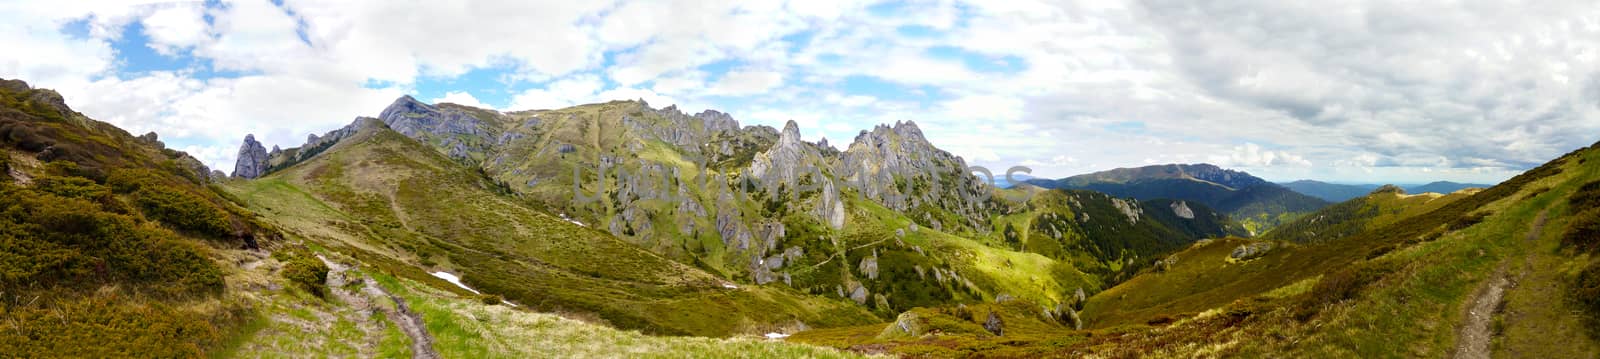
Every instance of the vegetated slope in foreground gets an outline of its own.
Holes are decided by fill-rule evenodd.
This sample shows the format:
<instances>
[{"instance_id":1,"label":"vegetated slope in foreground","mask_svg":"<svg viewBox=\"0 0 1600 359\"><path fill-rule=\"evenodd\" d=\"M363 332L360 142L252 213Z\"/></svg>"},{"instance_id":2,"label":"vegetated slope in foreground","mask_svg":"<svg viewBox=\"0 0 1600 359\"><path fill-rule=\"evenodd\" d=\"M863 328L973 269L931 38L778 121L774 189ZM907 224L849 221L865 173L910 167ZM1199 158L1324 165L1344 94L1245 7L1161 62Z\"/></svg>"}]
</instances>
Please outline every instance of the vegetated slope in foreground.
<instances>
[{"instance_id":1,"label":"vegetated slope in foreground","mask_svg":"<svg viewBox=\"0 0 1600 359\"><path fill-rule=\"evenodd\" d=\"M836 347L902 353L938 353L945 356L1037 357L1265 356L1322 357L1449 356L1461 342L1458 337L1479 287L1494 279L1499 267L1522 284L1507 289L1503 311L1493 319L1501 324L1491 347L1497 355L1544 357L1592 357L1600 351L1591 314L1578 315L1600 296L1591 273L1600 273L1600 262L1586 251L1600 246L1578 234L1593 232L1592 222L1600 221L1584 198L1600 198L1600 149L1600 144L1569 154L1494 187L1455 200L1430 211L1397 219L1391 224L1341 238L1301 244L1273 242L1278 248L1261 254L1239 256L1241 246L1269 242L1234 239L1202 242L1166 261L1165 271L1154 267L1130 281L1094 296L1085 306L1081 319L1096 330L1063 330L1014 338L926 333L909 339L854 335L837 330L801 334L800 339ZM1534 225L1544 212L1547 225Z\"/></svg>"},{"instance_id":2,"label":"vegetated slope in foreground","mask_svg":"<svg viewBox=\"0 0 1600 359\"><path fill-rule=\"evenodd\" d=\"M33 89L21 81L0 79L0 353L41 357L200 356L217 346L250 310L249 304L227 288L226 253L258 245L256 238L267 238L272 231L251 220L248 212L231 204L207 186L209 170L185 153L164 148L153 134L139 137L71 110L54 90Z\"/></svg>"},{"instance_id":3,"label":"vegetated slope in foreground","mask_svg":"<svg viewBox=\"0 0 1600 359\"><path fill-rule=\"evenodd\" d=\"M420 319L431 342L429 348L441 358L641 357L658 358L711 357L791 358L798 357L831 358L855 357L859 354L747 336L725 339L690 337L651 336L635 331L620 330L585 319L573 319L546 313L535 313L463 291L450 290L390 274L349 257L325 251L318 254L349 269L329 274L330 290L350 292L321 299L298 290L262 292L263 314L250 321L244 334L239 335L213 357L240 357L262 355L289 357L411 357L414 343L382 313L395 310L395 303L405 302L408 311ZM284 265L273 258L265 258L236 274L246 285L263 286L283 283L270 275Z\"/></svg>"},{"instance_id":4,"label":"vegetated slope in foreground","mask_svg":"<svg viewBox=\"0 0 1600 359\"><path fill-rule=\"evenodd\" d=\"M316 157L257 181L230 183L229 190L283 230L397 273L420 273L420 269L461 273L467 285L537 310L590 313L617 327L659 334L725 335L783 330L790 327L843 325L870 321L870 314L848 302L810 297L781 288L734 286L699 270L671 261L605 234L526 207L495 182L374 120L361 120L357 133Z\"/></svg>"}]
</instances>

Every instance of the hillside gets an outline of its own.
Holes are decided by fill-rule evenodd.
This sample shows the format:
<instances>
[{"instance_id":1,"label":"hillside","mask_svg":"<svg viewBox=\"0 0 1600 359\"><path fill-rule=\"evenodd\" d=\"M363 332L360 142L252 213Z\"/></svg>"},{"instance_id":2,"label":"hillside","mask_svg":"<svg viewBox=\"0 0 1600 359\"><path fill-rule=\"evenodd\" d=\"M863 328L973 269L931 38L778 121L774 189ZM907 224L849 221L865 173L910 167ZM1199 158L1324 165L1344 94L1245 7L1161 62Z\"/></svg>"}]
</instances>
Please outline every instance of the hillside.
<instances>
[{"instance_id":1,"label":"hillside","mask_svg":"<svg viewBox=\"0 0 1600 359\"><path fill-rule=\"evenodd\" d=\"M1128 281L1090 297L1077 314L1057 322L1083 324L1083 330L1029 324L1017 337L956 330L911 337L855 334L845 329L821 330L796 336L804 341L843 348L866 348L911 355L1011 357L1137 357L1200 356L1377 357L1394 356L1593 357L1600 353L1599 295L1600 261L1592 257L1600 213L1592 209L1600 195L1600 145L1570 153L1489 189L1445 195L1408 195L1392 186L1303 218L1302 223L1329 221L1340 230L1311 234L1285 226L1285 234L1269 233L1266 237L1307 237L1299 242L1232 238L1199 242ZM960 328L966 317L983 324L982 309L963 310L945 308L884 328L884 333L922 323L935 328ZM1045 307L1042 316L1050 318L1053 308Z\"/></svg>"},{"instance_id":2,"label":"hillside","mask_svg":"<svg viewBox=\"0 0 1600 359\"><path fill-rule=\"evenodd\" d=\"M1079 205L1092 204L1094 217L1056 225L1051 241L1031 240L1028 247L1006 240L1003 223L990 220L1008 209L994 199L993 189L965 172L965 161L928 143L915 123L904 122L863 131L843 152L825 144L801 141L797 124L790 122L781 131L763 126L740 126L731 116L711 109L691 116L672 107L657 109L638 101L619 101L548 110L501 112L448 104L431 105L403 96L371 120L422 146L400 157L439 159L425 167L467 172L452 183L469 183L533 210L577 222L733 285L778 286L821 298L846 299L884 321L909 308L1014 297L1049 304L1082 287L1092 292L1126 277L1124 262L1176 249L1194 240L1231 233L1234 224L1196 203L1199 220L1156 215L1136 232L1117 232L1123 222L1109 196L1082 196ZM360 183L416 171L403 168L370 168L320 179L305 179L325 156L357 164L393 154L336 155L357 132L354 125L309 138L305 146L272 152L263 161L242 163L243 167L264 168L251 183L261 188L284 180L331 203L330 195L306 187ZM426 266L441 265L437 249L417 245L391 257ZM504 204L473 206L430 206L431 216L476 218L488 215L453 208L498 208ZM261 192L260 188L240 188L247 201L264 202L293 198L294 191ZM309 216L348 215L354 218L404 218L399 215L354 213L351 208L384 208L377 205L334 205L345 213ZM450 186L418 186L417 197L456 196ZM466 231L423 233L450 243ZM247 139L242 152L266 151ZM796 320L806 326L829 326L827 321ZM502 293L495 285L480 284L492 293ZM430 224L416 231L452 227ZM1104 248L1084 245L1098 240Z\"/></svg>"},{"instance_id":3,"label":"hillside","mask_svg":"<svg viewBox=\"0 0 1600 359\"><path fill-rule=\"evenodd\" d=\"M1036 179L1026 183L1047 188L1082 189L1096 191L1120 197L1129 197L1141 200L1168 199L1192 201L1204 204L1228 215L1245 226L1249 233L1259 234L1296 217L1316 210L1328 205L1327 201L1299 193L1242 172L1222 169L1208 164L1181 165L1173 164L1131 168L1123 168L1075 176L1056 180Z\"/></svg>"},{"instance_id":4,"label":"hillside","mask_svg":"<svg viewBox=\"0 0 1600 359\"><path fill-rule=\"evenodd\" d=\"M292 357L523 357L552 355L621 356L751 355L773 357L851 357L833 350L745 338L723 339L656 337L613 329L607 319L590 313L568 312L582 321L529 312L530 307L573 305L518 296L528 306L500 305L502 296L482 295L429 274L428 269L463 270L473 261L500 264L527 249L606 251L626 268L650 271L595 276L603 267L572 261L531 261L503 267L505 271L540 270L543 275L518 278L516 284L570 281L579 284L605 283L610 290L565 290L566 298L587 293L624 306L629 296L655 295L645 308L669 309L674 320L695 320L682 307L716 308L712 326L660 326L651 332L702 330L755 323L728 320L740 305L760 306L742 317L768 318L774 329L790 324L798 308L820 307L810 318L819 324L865 317L865 311L767 288L727 289L708 276L598 235L587 236L578 230L547 231L543 237L500 252L477 251L505 241L446 244L392 220L460 230L459 224L428 217L426 207L384 218L382 210L361 205L376 204L377 194L362 189L390 185L388 195L429 180L453 191L451 200L506 206L470 225L513 222L522 226L561 226L567 223L524 210L485 189L492 183L420 151L409 156L341 164L332 159L363 151L401 153L421 147L392 141L370 122L359 138L311 162L320 173L285 171L313 181L398 163L421 166L344 185L322 182L306 187L328 193L302 191L285 178L252 182L228 181L184 153L164 148L154 133L137 137L71 110L54 91L31 88L18 80L0 82L0 216L0 289L8 298L0 302L0 352L33 357L222 357L269 355ZM467 276L468 283L491 285L504 283L487 276ZM421 265L418 248L439 249L427 256L441 264ZM375 216L356 219L343 211ZM512 341L539 345L506 345Z\"/></svg>"},{"instance_id":5,"label":"hillside","mask_svg":"<svg viewBox=\"0 0 1600 359\"><path fill-rule=\"evenodd\" d=\"M435 271L455 272L470 286L543 311L590 312L619 327L663 334L725 335L766 330L799 322L825 326L833 320L843 325L868 318L864 312L837 301L811 300L793 293L759 287L728 289L718 277L658 256L605 234L528 207L510 196L510 192L474 169L460 164L373 119L360 119L355 133L313 159L253 181L228 185L231 192L285 231L316 239L334 251L347 252L364 261L395 262Z\"/></svg>"}]
</instances>

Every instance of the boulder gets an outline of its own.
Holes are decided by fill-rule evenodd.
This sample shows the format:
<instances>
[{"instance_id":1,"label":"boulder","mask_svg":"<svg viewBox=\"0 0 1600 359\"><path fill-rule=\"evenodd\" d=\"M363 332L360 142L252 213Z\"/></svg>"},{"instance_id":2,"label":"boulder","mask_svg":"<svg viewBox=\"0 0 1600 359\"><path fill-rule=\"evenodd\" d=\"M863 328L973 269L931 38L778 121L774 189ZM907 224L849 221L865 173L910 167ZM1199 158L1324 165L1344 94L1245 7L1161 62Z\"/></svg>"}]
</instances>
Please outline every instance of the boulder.
<instances>
[{"instance_id":1,"label":"boulder","mask_svg":"<svg viewBox=\"0 0 1600 359\"><path fill-rule=\"evenodd\" d=\"M1240 261L1246 261L1262 257L1275 248L1277 246L1272 242L1257 242L1239 246L1232 251L1229 256L1229 260Z\"/></svg>"},{"instance_id":2,"label":"boulder","mask_svg":"<svg viewBox=\"0 0 1600 359\"><path fill-rule=\"evenodd\" d=\"M1004 336L1004 325L1003 321L997 312L991 311L983 324L984 329L997 336Z\"/></svg>"}]
</instances>

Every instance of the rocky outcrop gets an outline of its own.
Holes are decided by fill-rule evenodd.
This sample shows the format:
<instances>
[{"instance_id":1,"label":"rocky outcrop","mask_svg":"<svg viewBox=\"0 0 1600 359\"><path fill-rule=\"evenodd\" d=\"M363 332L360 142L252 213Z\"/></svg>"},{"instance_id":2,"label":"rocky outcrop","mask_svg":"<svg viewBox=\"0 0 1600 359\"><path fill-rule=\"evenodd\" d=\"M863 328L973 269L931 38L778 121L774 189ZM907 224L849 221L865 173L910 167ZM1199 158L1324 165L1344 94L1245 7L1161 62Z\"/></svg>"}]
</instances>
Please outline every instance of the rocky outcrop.
<instances>
[{"instance_id":1,"label":"rocky outcrop","mask_svg":"<svg viewBox=\"0 0 1600 359\"><path fill-rule=\"evenodd\" d=\"M1246 261L1264 256L1277 246L1272 242L1256 242L1239 246L1232 251L1229 256L1229 260L1240 261Z\"/></svg>"},{"instance_id":2,"label":"rocky outcrop","mask_svg":"<svg viewBox=\"0 0 1600 359\"><path fill-rule=\"evenodd\" d=\"M1116 208L1132 223L1137 223L1143 213L1138 202L1134 200L1127 200L1118 198L1110 199L1115 208Z\"/></svg>"},{"instance_id":3,"label":"rocky outcrop","mask_svg":"<svg viewBox=\"0 0 1600 359\"><path fill-rule=\"evenodd\" d=\"M820 163L820 155L802 141L798 126L793 120L787 122L779 137L777 143L766 152L756 155L748 170L751 177L758 179L764 187L771 189L786 184L792 190L799 182L804 170L817 168L812 166Z\"/></svg>"},{"instance_id":4,"label":"rocky outcrop","mask_svg":"<svg viewBox=\"0 0 1600 359\"><path fill-rule=\"evenodd\" d=\"M1194 219L1195 215L1192 209L1187 205L1186 201L1178 201L1171 204L1170 206L1176 216L1181 218L1188 219Z\"/></svg>"},{"instance_id":5,"label":"rocky outcrop","mask_svg":"<svg viewBox=\"0 0 1600 359\"><path fill-rule=\"evenodd\" d=\"M233 177L250 179L257 178L266 174L268 164L269 156L267 149L250 134L245 137L238 152Z\"/></svg>"},{"instance_id":6,"label":"rocky outcrop","mask_svg":"<svg viewBox=\"0 0 1600 359\"><path fill-rule=\"evenodd\" d=\"M997 336L1004 336L1004 322L997 312L991 311L983 324L984 329Z\"/></svg>"},{"instance_id":7,"label":"rocky outcrop","mask_svg":"<svg viewBox=\"0 0 1600 359\"><path fill-rule=\"evenodd\" d=\"M454 134L458 135L481 136L485 134L486 123L466 112L454 107L442 108L421 102L406 94L395 101L381 112L379 118L392 129L409 137L422 139L430 135L445 135Z\"/></svg>"},{"instance_id":8,"label":"rocky outcrop","mask_svg":"<svg viewBox=\"0 0 1600 359\"><path fill-rule=\"evenodd\" d=\"M988 216L980 199L987 195L988 188L976 177L967 172L967 166L963 159L935 147L924 138L921 129L913 122L901 122L892 126L880 125L869 131L862 131L845 151L840 153L833 172L845 185L855 189L863 195L892 209L902 211L924 204L944 209L964 219L967 223L939 223L933 218L913 218L936 229L954 226L980 230L984 227L976 224L986 221Z\"/></svg>"}]
</instances>

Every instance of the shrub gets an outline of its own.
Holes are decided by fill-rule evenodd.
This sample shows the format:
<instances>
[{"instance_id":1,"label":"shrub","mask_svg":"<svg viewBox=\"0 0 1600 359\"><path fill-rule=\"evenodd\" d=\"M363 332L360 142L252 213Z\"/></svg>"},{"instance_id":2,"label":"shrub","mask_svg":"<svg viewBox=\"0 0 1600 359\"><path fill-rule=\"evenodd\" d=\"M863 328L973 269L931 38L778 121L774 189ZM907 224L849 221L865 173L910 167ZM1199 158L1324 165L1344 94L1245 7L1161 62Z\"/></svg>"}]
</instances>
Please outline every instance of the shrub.
<instances>
[{"instance_id":1,"label":"shrub","mask_svg":"<svg viewBox=\"0 0 1600 359\"><path fill-rule=\"evenodd\" d=\"M5 313L5 323L0 325L5 334L0 336L0 352L9 355L73 358L147 357L152 358L195 358L204 356L203 348L221 341L222 336L205 315L160 302L131 304L115 296L84 298L64 298L52 305L14 307Z\"/></svg>"},{"instance_id":2,"label":"shrub","mask_svg":"<svg viewBox=\"0 0 1600 359\"><path fill-rule=\"evenodd\" d=\"M62 197L83 199L92 201L99 200L109 197L111 193L110 189L86 178L55 176L46 175L38 178L35 185L35 189Z\"/></svg>"},{"instance_id":3,"label":"shrub","mask_svg":"<svg viewBox=\"0 0 1600 359\"><path fill-rule=\"evenodd\" d=\"M1470 227L1479 223L1491 213L1487 211L1472 214L1464 215L1454 220L1448 224L1447 229L1451 231L1458 231Z\"/></svg>"},{"instance_id":4,"label":"shrub","mask_svg":"<svg viewBox=\"0 0 1600 359\"><path fill-rule=\"evenodd\" d=\"M174 188L159 185L145 187L134 193L138 205L148 217L165 223L177 229L217 237L231 236L232 232L226 213L200 196Z\"/></svg>"},{"instance_id":5,"label":"shrub","mask_svg":"<svg viewBox=\"0 0 1600 359\"><path fill-rule=\"evenodd\" d=\"M119 169L111 171L107 179L107 184L111 189L117 193L126 194L132 193L149 186L159 183L159 179L164 177L160 172L149 169L137 168L139 169Z\"/></svg>"},{"instance_id":6,"label":"shrub","mask_svg":"<svg viewBox=\"0 0 1600 359\"><path fill-rule=\"evenodd\" d=\"M1595 208L1600 207L1600 180L1587 183L1580 187L1569 199L1569 206L1572 208Z\"/></svg>"},{"instance_id":7,"label":"shrub","mask_svg":"<svg viewBox=\"0 0 1600 359\"><path fill-rule=\"evenodd\" d=\"M319 297L324 296L329 269L326 265L316 258L302 255L290 255L280 274L284 278L299 287Z\"/></svg>"},{"instance_id":8,"label":"shrub","mask_svg":"<svg viewBox=\"0 0 1600 359\"><path fill-rule=\"evenodd\" d=\"M1600 262L1593 262L1580 272L1574 283L1572 293L1573 297L1583 309L1589 313L1592 320L1600 320Z\"/></svg>"},{"instance_id":9,"label":"shrub","mask_svg":"<svg viewBox=\"0 0 1600 359\"><path fill-rule=\"evenodd\" d=\"M1307 319L1319 311L1322 306L1342 302L1356 297L1361 291L1394 270L1389 266L1368 261L1358 263L1328 274L1314 285L1301 307L1300 319Z\"/></svg>"},{"instance_id":10,"label":"shrub","mask_svg":"<svg viewBox=\"0 0 1600 359\"><path fill-rule=\"evenodd\" d=\"M1600 248L1600 208L1589 208L1573 216L1564 233L1562 239L1563 246L1573 248L1582 252L1593 252Z\"/></svg>"},{"instance_id":11,"label":"shrub","mask_svg":"<svg viewBox=\"0 0 1600 359\"><path fill-rule=\"evenodd\" d=\"M197 245L181 241L172 233L153 226L142 225L130 217L103 211L99 206L83 199L64 197L31 189L0 185L0 245L0 291L10 288L48 288L61 285L87 288L102 283L127 281L142 284L161 283L153 287L159 292L170 294L217 292L223 287L222 274Z\"/></svg>"}]
</instances>

